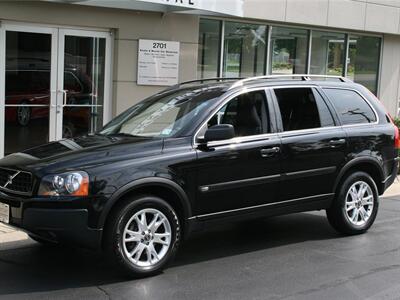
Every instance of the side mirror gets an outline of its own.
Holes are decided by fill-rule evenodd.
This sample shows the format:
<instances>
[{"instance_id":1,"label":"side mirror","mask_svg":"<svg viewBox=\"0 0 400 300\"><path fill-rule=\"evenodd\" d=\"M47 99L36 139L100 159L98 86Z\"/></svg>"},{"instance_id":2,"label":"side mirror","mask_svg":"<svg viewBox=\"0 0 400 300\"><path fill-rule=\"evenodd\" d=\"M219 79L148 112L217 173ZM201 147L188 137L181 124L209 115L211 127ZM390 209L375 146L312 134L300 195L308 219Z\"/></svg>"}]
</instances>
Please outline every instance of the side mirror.
<instances>
[{"instance_id":1,"label":"side mirror","mask_svg":"<svg viewBox=\"0 0 400 300\"><path fill-rule=\"evenodd\" d=\"M234 128L232 125L228 124L222 124L218 125L215 125L209 128L205 133L204 138L204 142L218 141L223 140L231 139L235 137L235 133Z\"/></svg>"}]
</instances>

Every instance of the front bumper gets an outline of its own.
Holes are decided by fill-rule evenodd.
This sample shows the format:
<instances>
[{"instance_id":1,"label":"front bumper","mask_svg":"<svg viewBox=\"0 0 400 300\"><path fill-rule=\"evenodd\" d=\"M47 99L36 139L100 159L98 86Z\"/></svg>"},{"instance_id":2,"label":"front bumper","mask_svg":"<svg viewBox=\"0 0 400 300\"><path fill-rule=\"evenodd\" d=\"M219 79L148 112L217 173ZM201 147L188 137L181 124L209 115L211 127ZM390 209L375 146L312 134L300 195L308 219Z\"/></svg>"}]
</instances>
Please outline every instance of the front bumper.
<instances>
[{"instance_id":1,"label":"front bumper","mask_svg":"<svg viewBox=\"0 0 400 300\"><path fill-rule=\"evenodd\" d=\"M55 208L54 205L43 205L46 203L40 203L42 207L37 204L34 199L18 199L0 192L0 202L10 205L10 225L21 229L31 235L53 242L69 244L76 246L92 249L99 249L101 246L102 230L88 227L88 209L81 207L68 208L68 205L60 205L62 208Z\"/></svg>"}]
</instances>

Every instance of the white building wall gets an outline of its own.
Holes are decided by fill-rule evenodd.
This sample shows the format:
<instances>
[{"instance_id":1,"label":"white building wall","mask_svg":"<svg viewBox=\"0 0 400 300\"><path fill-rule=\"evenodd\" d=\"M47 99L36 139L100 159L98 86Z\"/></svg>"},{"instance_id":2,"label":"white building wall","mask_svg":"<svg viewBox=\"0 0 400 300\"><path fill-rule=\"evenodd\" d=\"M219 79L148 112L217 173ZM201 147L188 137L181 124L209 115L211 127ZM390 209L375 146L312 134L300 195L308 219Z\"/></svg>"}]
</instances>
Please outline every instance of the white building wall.
<instances>
[{"instance_id":1,"label":"white building wall","mask_svg":"<svg viewBox=\"0 0 400 300\"><path fill-rule=\"evenodd\" d=\"M385 35L384 40L382 58L381 67L382 69L381 74L381 78L379 88L379 96L385 106L392 116L398 115L398 105L400 98L399 90L400 82L400 36L392 35Z\"/></svg>"},{"instance_id":2,"label":"white building wall","mask_svg":"<svg viewBox=\"0 0 400 300\"><path fill-rule=\"evenodd\" d=\"M244 17L264 20L286 22L310 26L311 25L345 29L350 30L359 30L380 33L400 34L400 0L244 0Z\"/></svg>"}]
</instances>

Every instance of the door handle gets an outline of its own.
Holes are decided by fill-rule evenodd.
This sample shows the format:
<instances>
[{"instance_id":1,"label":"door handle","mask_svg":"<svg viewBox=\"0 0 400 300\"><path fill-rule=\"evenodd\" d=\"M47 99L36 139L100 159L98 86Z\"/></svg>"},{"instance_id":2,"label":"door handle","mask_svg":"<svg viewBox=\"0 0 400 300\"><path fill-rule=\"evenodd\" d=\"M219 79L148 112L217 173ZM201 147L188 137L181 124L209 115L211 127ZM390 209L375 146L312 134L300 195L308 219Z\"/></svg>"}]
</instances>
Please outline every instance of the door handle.
<instances>
[{"instance_id":1,"label":"door handle","mask_svg":"<svg viewBox=\"0 0 400 300\"><path fill-rule=\"evenodd\" d=\"M269 157L280 152L280 147L271 147L273 148L269 148L261 149L260 152L262 157Z\"/></svg>"},{"instance_id":2,"label":"door handle","mask_svg":"<svg viewBox=\"0 0 400 300\"><path fill-rule=\"evenodd\" d=\"M329 142L329 143L331 146L331 147L335 148L334 147L342 145L346 143L346 140L344 139L334 139Z\"/></svg>"},{"instance_id":3,"label":"door handle","mask_svg":"<svg viewBox=\"0 0 400 300\"><path fill-rule=\"evenodd\" d=\"M67 92L69 91L65 90L60 90L59 92L63 94L63 106L67 106Z\"/></svg>"}]
</instances>

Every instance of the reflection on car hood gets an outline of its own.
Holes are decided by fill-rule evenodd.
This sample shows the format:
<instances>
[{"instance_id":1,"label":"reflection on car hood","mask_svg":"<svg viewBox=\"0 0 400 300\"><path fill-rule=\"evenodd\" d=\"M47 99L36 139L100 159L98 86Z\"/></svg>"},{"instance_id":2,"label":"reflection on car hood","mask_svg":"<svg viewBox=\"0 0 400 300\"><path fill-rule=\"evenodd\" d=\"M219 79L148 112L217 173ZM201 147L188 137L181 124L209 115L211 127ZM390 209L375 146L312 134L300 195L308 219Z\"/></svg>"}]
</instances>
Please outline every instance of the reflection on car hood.
<instances>
[{"instance_id":1,"label":"reflection on car hood","mask_svg":"<svg viewBox=\"0 0 400 300\"><path fill-rule=\"evenodd\" d=\"M163 140L137 137L111 137L95 135L93 136L88 136L71 139L67 139L42 145L25 151L20 153L14 153L0 160L0 166L7 167L19 167L23 169L38 170L45 169L49 171L64 170L81 168L84 169L93 166L117 160L132 159L160 154L162 150Z\"/></svg>"}]
</instances>

